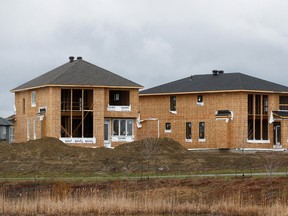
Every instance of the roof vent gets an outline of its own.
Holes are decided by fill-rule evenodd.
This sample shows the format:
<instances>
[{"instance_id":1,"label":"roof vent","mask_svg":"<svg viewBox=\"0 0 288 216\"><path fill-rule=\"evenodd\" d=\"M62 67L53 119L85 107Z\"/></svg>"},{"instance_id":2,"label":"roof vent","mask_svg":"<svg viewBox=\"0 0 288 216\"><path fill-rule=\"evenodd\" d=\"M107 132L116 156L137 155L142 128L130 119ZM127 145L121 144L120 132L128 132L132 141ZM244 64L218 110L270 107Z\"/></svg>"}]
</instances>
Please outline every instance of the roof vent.
<instances>
[{"instance_id":1,"label":"roof vent","mask_svg":"<svg viewBox=\"0 0 288 216\"><path fill-rule=\"evenodd\" d=\"M218 75L218 70L214 70L212 71L213 75L214 76Z\"/></svg>"},{"instance_id":2,"label":"roof vent","mask_svg":"<svg viewBox=\"0 0 288 216\"><path fill-rule=\"evenodd\" d=\"M82 60L82 58L83 57L79 56L78 55L77 60Z\"/></svg>"},{"instance_id":3,"label":"roof vent","mask_svg":"<svg viewBox=\"0 0 288 216\"><path fill-rule=\"evenodd\" d=\"M74 60L74 56L70 56L69 58L70 62L73 62Z\"/></svg>"},{"instance_id":4,"label":"roof vent","mask_svg":"<svg viewBox=\"0 0 288 216\"><path fill-rule=\"evenodd\" d=\"M217 71L219 70L213 70L212 72L213 76L216 76L220 74L224 74L224 71L222 70Z\"/></svg>"}]
</instances>

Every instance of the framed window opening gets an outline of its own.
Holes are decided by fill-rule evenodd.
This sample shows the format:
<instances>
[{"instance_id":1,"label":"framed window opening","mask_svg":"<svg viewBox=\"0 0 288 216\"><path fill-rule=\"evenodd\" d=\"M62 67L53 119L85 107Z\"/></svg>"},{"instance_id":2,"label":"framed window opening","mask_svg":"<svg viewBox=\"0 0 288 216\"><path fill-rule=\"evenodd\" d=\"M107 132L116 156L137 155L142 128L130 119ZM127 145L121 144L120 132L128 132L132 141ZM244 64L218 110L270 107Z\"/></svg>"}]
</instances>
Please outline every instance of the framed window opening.
<instances>
[{"instance_id":1,"label":"framed window opening","mask_svg":"<svg viewBox=\"0 0 288 216\"><path fill-rule=\"evenodd\" d=\"M30 139L30 122L28 119L27 124L27 141L31 140Z\"/></svg>"},{"instance_id":2,"label":"framed window opening","mask_svg":"<svg viewBox=\"0 0 288 216\"><path fill-rule=\"evenodd\" d=\"M198 95L197 98L197 105L203 106L204 105L203 96L204 95Z\"/></svg>"},{"instance_id":3,"label":"framed window opening","mask_svg":"<svg viewBox=\"0 0 288 216\"><path fill-rule=\"evenodd\" d=\"M36 107L36 91L32 91L31 96L31 105L32 107Z\"/></svg>"},{"instance_id":4,"label":"framed window opening","mask_svg":"<svg viewBox=\"0 0 288 216\"><path fill-rule=\"evenodd\" d=\"M176 96L170 96L170 112L174 114L177 114L176 105Z\"/></svg>"},{"instance_id":5,"label":"framed window opening","mask_svg":"<svg viewBox=\"0 0 288 216\"><path fill-rule=\"evenodd\" d=\"M172 128L171 127L171 123L170 122L166 122L165 125L165 133L171 133Z\"/></svg>"},{"instance_id":6,"label":"framed window opening","mask_svg":"<svg viewBox=\"0 0 288 216\"><path fill-rule=\"evenodd\" d=\"M113 119L112 122L112 130L113 128L112 137L112 141L117 142L129 142L134 141L134 132L133 128L134 122L133 124L133 119Z\"/></svg>"},{"instance_id":7,"label":"framed window opening","mask_svg":"<svg viewBox=\"0 0 288 216\"><path fill-rule=\"evenodd\" d=\"M186 142L192 142L192 122L186 122Z\"/></svg>"},{"instance_id":8,"label":"framed window opening","mask_svg":"<svg viewBox=\"0 0 288 216\"><path fill-rule=\"evenodd\" d=\"M61 89L61 138L74 138L78 140L70 139L74 142L91 142L95 143L97 141L93 137L93 90L89 89ZM84 139L89 137L89 140Z\"/></svg>"},{"instance_id":9,"label":"framed window opening","mask_svg":"<svg viewBox=\"0 0 288 216\"><path fill-rule=\"evenodd\" d=\"M199 141L206 141L205 138L205 122L199 122Z\"/></svg>"},{"instance_id":10,"label":"framed window opening","mask_svg":"<svg viewBox=\"0 0 288 216\"><path fill-rule=\"evenodd\" d=\"M109 105L112 106L130 106L130 92L126 90L110 90L109 93Z\"/></svg>"},{"instance_id":11,"label":"framed window opening","mask_svg":"<svg viewBox=\"0 0 288 216\"><path fill-rule=\"evenodd\" d=\"M23 97L22 104L22 108L23 114L26 114L26 102L24 98Z\"/></svg>"},{"instance_id":12,"label":"framed window opening","mask_svg":"<svg viewBox=\"0 0 288 216\"><path fill-rule=\"evenodd\" d=\"M248 125L247 138L250 143L257 142L257 143L261 142L265 143L270 142L269 138L268 123L269 125L268 116L268 95L252 94L248 94Z\"/></svg>"},{"instance_id":13,"label":"framed window opening","mask_svg":"<svg viewBox=\"0 0 288 216\"><path fill-rule=\"evenodd\" d=\"M279 96L279 110L288 110L288 96Z\"/></svg>"}]
</instances>

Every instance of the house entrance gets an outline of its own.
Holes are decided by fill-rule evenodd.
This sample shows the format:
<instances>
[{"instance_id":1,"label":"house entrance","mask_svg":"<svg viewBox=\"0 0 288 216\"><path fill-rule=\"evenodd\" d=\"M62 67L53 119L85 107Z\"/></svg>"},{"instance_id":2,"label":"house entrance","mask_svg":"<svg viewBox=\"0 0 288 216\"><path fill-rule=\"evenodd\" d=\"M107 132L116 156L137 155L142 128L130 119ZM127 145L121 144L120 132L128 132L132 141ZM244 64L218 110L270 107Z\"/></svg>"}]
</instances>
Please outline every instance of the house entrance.
<instances>
[{"instance_id":1,"label":"house entrance","mask_svg":"<svg viewBox=\"0 0 288 216\"><path fill-rule=\"evenodd\" d=\"M281 124L282 123L276 122L274 124L274 145L277 147L281 146Z\"/></svg>"},{"instance_id":2,"label":"house entrance","mask_svg":"<svg viewBox=\"0 0 288 216\"><path fill-rule=\"evenodd\" d=\"M104 124L104 147L109 148L111 148L111 144L110 129L111 128L110 125L110 121L109 119L105 119Z\"/></svg>"}]
</instances>

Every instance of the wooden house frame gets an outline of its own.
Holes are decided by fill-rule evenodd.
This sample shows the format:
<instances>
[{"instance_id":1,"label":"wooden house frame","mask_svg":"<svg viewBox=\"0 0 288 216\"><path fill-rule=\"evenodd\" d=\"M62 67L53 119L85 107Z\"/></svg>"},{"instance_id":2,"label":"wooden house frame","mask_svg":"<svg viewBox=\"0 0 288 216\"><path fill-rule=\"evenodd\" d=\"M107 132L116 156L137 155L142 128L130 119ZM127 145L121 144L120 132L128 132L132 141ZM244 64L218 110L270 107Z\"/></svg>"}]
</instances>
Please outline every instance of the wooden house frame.
<instances>
[{"instance_id":1,"label":"wooden house frame","mask_svg":"<svg viewBox=\"0 0 288 216\"><path fill-rule=\"evenodd\" d=\"M286 121L288 118L288 87L243 74L241 73L224 73L224 71L213 71L212 74L195 75L141 91L140 94L140 116L142 126L138 133L138 139L148 136L161 137L169 137L176 140L189 149L204 149L211 148L220 149L265 148L288 148L288 125ZM157 119L157 121L151 121L148 119Z\"/></svg>"},{"instance_id":2,"label":"wooden house frame","mask_svg":"<svg viewBox=\"0 0 288 216\"><path fill-rule=\"evenodd\" d=\"M139 99L138 94L139 90L142 86L97 66L85 61L79 56L75 61L74 57L70 57L68 62L12 90L15 94L16 119L15 130L15 142L21 142L36 139L43 137L54 137L59 139L68 144L97 147L105 146L108 147L113 147L122 143L134 141L137 135L137 126L136 121L139 110Z\"/></svg>"}]
</instances>

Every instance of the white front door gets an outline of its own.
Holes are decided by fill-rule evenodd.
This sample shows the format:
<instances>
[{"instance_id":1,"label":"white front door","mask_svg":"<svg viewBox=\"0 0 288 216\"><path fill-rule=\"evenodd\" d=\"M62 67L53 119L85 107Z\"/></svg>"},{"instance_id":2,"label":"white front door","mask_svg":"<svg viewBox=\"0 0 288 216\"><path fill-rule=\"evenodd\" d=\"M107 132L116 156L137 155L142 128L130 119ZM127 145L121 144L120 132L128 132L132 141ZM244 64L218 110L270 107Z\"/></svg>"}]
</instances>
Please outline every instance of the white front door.
<instances>
[{"instance_id":1,"label":"white front door","mask_svg":"<svg viewBox=\"0 0 288 216\"><path fill-rule=\"evenodd\" d=\"M111 129L110 124L110 119L106 119L104 122L104 147L109 148L111 148L111 138L110 127Z\"/></svg>"}]
</instances>

